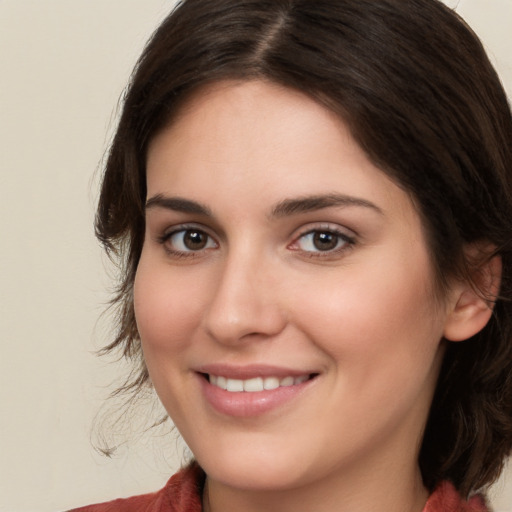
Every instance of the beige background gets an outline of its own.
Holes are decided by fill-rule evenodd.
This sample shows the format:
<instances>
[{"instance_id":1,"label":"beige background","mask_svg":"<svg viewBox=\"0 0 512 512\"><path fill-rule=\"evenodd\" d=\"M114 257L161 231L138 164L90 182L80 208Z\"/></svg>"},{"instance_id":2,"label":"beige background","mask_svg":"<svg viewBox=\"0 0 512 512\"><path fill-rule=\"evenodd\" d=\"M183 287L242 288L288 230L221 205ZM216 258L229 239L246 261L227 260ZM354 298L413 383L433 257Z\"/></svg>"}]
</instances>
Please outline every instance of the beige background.
<instances>
[{"instance_id":1,"label":"beige background","mask_svg":"<svg viewBox=\"0 0 512 512\"><path fill-rule=\"evenodd\" d=\"M0 0L0 313L0 512L58 511L74 506L155 489L162 485L179 462L167 454L175 452L174 436L145 436L121 450L114 460L96 455L90 444L91 423L117 367L95 358L91 352L105 341L108 319L97 322L107 296L107 265L93 236L92 224L100 161L115 120L115 106L135 60L149 34L175 2L159 0ZM511 96L512 92L512 0L446 0L460 11L486 42ZM496 511L512 512L512 476L495 485L493 493Z\"/></svg>"}]
</instances>

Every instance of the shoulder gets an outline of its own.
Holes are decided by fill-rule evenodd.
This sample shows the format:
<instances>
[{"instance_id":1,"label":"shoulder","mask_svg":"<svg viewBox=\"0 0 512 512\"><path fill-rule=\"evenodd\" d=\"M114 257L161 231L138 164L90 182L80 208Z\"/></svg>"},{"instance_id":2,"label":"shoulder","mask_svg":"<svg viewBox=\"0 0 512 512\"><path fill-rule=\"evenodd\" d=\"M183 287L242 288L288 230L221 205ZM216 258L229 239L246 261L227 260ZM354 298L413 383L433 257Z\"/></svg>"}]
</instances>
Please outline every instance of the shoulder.
<instances>
[{"instance_id":1,"label":"shoulder","mask_svg":"<svg viewBox=\"0 0 512 512\"><path fill-rule=\"evenodd\" d=\"M202 489L204 485L204 474L196 463L191 464L176 474L169 480L164 488L157 492L123 499L117 499L109 502L86 506L74 509L67 512L201 512L201 499Z\"/></svg>"},{"instance_id":2,"label":"shoulder","mask_svg":"<svg viewBox=\"0 0 512 512\"><path fill-rule=\"evenodd\" d=\"M463 500L454 487L450 482L442 482L436 489L427 502L423 512L491 512L487 506L484 498L480 495L476 495L467 500Z\"/></svg>"}]
</instances>

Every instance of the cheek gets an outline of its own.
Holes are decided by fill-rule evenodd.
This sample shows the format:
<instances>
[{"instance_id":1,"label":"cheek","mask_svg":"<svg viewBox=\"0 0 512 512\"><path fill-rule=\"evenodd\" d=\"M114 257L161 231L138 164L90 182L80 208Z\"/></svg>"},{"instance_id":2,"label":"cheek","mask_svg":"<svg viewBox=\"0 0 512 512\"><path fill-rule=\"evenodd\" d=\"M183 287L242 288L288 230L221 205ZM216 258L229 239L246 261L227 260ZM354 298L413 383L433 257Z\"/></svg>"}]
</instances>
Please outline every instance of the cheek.
<instances>
[{"instance_id":1,"label":"cheek","mask_svg":"<svg viewBox=\"0 0 512 512\"><path fill-rule=\"evenodd\" d=\"M418 429L430 405L438 374L442 355L440 341L442 334L442 322L429 288L429 270L418 270L405 260L397 272L386 272L384 258L381 266L375 266L360 274L355 271L317 283L315 289L309 288L308 304L297 309L302 331L306 331L310 340L329 357L331 371L326 375L333 387L331 413L342 424L351 424L356 437L366 431L360 425L383 425L384 431L389 432L398 427L402 418L411 418ZM341 396L343 407L339 406Z\"/></svg>"},{"instance_id":2,"label":"cheek","mask_svg":"<svg viewBox=\"0 0 512 512\"><path fill-rule=\"evenodd\" d=\"M143 252L138 268L134 284L134 306L137 326L140 337L145 362L153 385L165 408L174 421L186 416L186 410L193 398L189 396L191 388L189 384L191 376L187 359L188 350L194 338L193 334L199 325L204 306L200 299L205 295L204 281L190 278L180 272L173 271L169 266L151 254L145 256Z\"/></svg>"},{"instance_id":3,"label":"cheek","mask_svg":"<svg viewBox=\"0 0 512 512\"><path fill-rule=\"evenodd\" d=\"M357 379L371 381L379 375L389 374L406 375L413 372L428 372L429 363L433 361L443 332L443 322L431 290L431 275L429 262L423 253L413 254L397 251L397 253L381 254L378 262L371 265L354 265L337 274L325 275L322 280L303 283L301 296L308 298L295 308L302 330L307 331L310 337L335 363L344 372L358 372Z\"/></svg>"},{"instance_id":4,"label":"cheek","mask_svg":"<svg viewBox=\"0 0 512 512\"><path fill-rule=\"evenodd\" d=\"M150 353L177 353L190 342L190 335L197 326L200 320L203 307L202 299L205 294L205 281L198 276L191 280L186 273L173 272L170 266L153 261L151 257L145 258L143 253L137 271L134 286L134 306L137 325L146 359L150 359Z\"/></svg>"}]
</instances>

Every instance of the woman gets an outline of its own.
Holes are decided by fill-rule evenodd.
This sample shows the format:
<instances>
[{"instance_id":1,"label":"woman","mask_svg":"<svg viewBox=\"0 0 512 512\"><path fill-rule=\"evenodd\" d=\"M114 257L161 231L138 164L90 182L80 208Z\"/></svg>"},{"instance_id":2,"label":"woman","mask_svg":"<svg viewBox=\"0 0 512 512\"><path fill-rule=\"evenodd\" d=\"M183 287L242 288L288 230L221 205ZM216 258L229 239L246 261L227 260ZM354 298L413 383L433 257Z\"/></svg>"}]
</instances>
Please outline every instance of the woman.
<instances>
[{"instance_id":1,"label":"woman","mask_svg":"<svg viewBox=\"0 0 512 512\"><path fill-rule=\"evenodd\" d=\"M119 350L141 368L129 388L135 392L152 385L197 460L177 475L158 493L79 510L211 511L232 510L260 511L487 511L481 491L498 477L512 442L512 282L512 120L506 97L478 39L452 11L434 0L186 0L163 22L144 51L132 79L106 166L97 217L97 233L107 250L121 258L123 273L117 301L122 310L117 338L106 350Z\"/></svg>"}]
</instances>

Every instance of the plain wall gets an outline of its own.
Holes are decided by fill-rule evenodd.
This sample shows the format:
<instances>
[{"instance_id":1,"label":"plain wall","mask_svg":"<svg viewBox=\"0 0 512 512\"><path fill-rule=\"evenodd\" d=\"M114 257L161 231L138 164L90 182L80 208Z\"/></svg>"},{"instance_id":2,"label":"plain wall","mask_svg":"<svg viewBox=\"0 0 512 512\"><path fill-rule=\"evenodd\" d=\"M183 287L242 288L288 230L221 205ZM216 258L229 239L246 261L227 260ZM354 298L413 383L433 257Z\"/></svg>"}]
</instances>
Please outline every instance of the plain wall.
<instances>
[{"instance_id":1,"label":"plain wall","mask_svg":"<svg viewBox=\"0 0 512 512\"><path fill-rule=\"evenodd\" d=\"M92 421L107 392L107 385L118 372L117 367L97 359L92 353L107 339L108 317L97 323L108 297L108 265L95 240L92 227L98 180L98 167L115 123L116 104L145 40L175 2L159 0L0 0L0 223L1 227L0 290L0 512L50 512L121 496L126 496L160 488L180 462L175 456L175 436L144 436L138 441L120 449L118 458L108 459L94 452L90 440ZM512 91L512 0L449 0L483 38L511 95ZM497 484L492 492L496 510L512 512L512 477Z\"/></svg>"}]
</instances>

